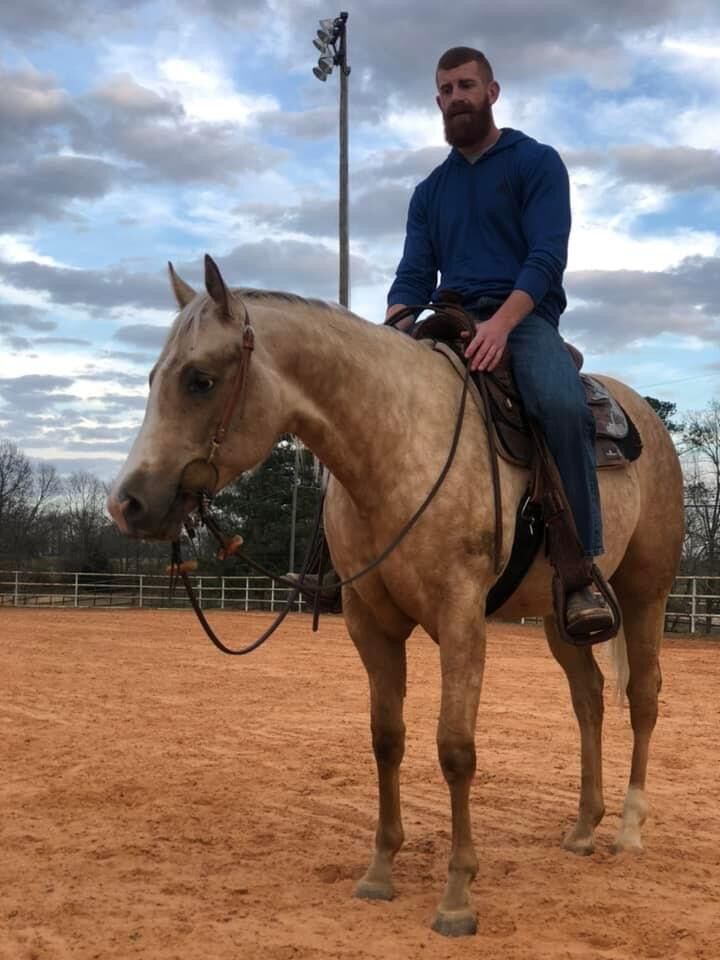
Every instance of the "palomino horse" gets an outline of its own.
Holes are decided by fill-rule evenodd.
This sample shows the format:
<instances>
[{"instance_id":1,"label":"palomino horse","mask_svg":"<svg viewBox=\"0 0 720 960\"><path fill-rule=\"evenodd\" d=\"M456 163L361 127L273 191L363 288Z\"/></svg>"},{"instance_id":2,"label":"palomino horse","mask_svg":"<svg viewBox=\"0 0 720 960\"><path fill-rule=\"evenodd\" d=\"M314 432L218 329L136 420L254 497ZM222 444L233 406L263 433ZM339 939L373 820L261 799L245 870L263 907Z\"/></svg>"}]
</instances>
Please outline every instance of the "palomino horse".
<instances>
[{"instance_id":1,"label":"palomino horse","mask_svg":"<svg viewBox=\"0 0 720 960\"><path fill-rule=\"evenodd\" d=\"M346 578L377 557L425 497L445 462L459 407L461 384L446 358L392 328L374 325L337 306L281 293L228 289L213 261L206 257L206 293L197 293L170 270L180 311L154 370L144 422L110 497L109 508L119 527L131 536L173 539L196 500L181 477L188 462L205 460L218 422L227 427L223 444L213 450L220 488L265 459L282 433L297 434L331 471L324 519L333 565ZM404 750L403 703L406 685L406 640L417 623L439 644L442 690L437 742L440 764L451 794L452 834L448 881L432 927L449 936L476 932L469 888L479 866L471 835L469 792L476 766L474 737L486 650L485 601L493 581L494 519L485 424L474 403L468 403L457 457L433 503L393 553L372 573L343 588L343 610L349 632L369 675L372 739L379 779L379 817L373 859L355 891L360 898L392 898L391 865L403 842L398 773ZM656 720L660 677L659 656L665 604L678 564L683 528L682 480L677 455L663 424L644 400L621 383L607 381L633 419L645 445L640 459L625 468L603 471L600 480L606 549L598 564L613 586L623 612L629 675L627 686L634 739L630 774L616 850L638 850L647 809L645 787L649 742ZM543 616L550 649L566 673L580 729L582 776L577 820L563 841L568 850L584 854L593 850L593 834L604 813L601 764L603 677L590 649L571 646L560 640L552 610L550 567L539 556L516 593L497 614L502 617ZM521 469L501 464L505 562L512 542L517 505L526 488L527 476ZM254 330L254 349L249 365L241 343Z\"/></svg>"}]
</instances>

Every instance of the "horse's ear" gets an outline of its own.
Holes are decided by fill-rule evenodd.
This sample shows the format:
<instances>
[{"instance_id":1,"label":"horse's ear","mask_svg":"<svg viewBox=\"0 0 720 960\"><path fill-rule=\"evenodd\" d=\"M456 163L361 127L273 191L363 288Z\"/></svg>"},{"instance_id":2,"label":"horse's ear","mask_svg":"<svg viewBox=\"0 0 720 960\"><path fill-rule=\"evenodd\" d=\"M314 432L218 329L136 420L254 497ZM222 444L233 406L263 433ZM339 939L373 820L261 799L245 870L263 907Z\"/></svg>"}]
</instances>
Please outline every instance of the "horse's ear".
<instances>
[{"instance_id":1,"label":"horse's ear","mask_svg":"<svg viewBox=\"0 0 720 960\"><path fill-rule=\"evenodd\" d=\"M207 292L219 308L222 318L226 320L230 320L232 316L230 307L231 295L221 275L219 268L215 262L210 256L206 254L204 259L205 265L205 283Z\"/></svg>"},{"instance_id":2,"label":"horse's ear","mask_svg":"<svg viewBox=\"0 0 720 960\"><path fill-rule=\"evenodd\" d=\"M168 262L168 267L171 285L178 305L181 310L189 304L196 296L196 291L178 276L171 262Z\"/></svg>"}]
</instances>

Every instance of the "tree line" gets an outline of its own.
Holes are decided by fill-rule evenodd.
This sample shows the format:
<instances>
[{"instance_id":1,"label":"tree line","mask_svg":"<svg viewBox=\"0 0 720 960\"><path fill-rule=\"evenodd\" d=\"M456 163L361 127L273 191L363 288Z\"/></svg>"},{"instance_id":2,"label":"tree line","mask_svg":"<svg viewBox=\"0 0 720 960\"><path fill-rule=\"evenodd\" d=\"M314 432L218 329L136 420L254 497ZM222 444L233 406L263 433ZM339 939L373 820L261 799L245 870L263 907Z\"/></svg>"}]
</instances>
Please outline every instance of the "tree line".
<instances>
[{"instance_id":1,"label":"tree line","mask_svg":"<svg viewBox=\"0 0 720 960\"><path fill-rule=\"evenodd\" d=\"M49 464L33 463L13 441L0 441L0 568L62 570L89 573L162 573L168 561L168 545L130 540L119 533L104 509L109 487L90 472L79 471L63 478ZM243 557L243 552L277 573L300 569L312 530L320 492L320 477L313 456L291 436L282 437L265 463L221 492L213 505L226 533L240 533L245 541L242 553L221 565L214 559L215 545L201 533L192 544L204 571L240 575L252 572ZM673 436L682 460L685 479L686 532L682 573L720 576L720 401L712 400L703 410L680 417L674 403L646 397Z\"/></svg>"},{"instance_id":2,"label":"tree line","mask_svg":"<svg viewBox=\"0 0 720 960\"><path fill-rule=\"evenodd\" d=\"M0 569L60 570L85 573L161 573L169 561L169 545L132 540L120 534L107 513L105 505L110 486L85 470L62 478L53 466L35 463L11 440L0 441ZM277 443L270 457L260 468L245 475L215 498L214 511L226 533L241 533L248 555L280 575L300 567L310 537L319 496L320 478L312 455L290 436ZM205 573L220 572L222 566L215 561L216 544L201 532L189 547L198 557ZM242 575L252 572L241 555L222 564L225 575ZM294 560L289 554L294 529Z\"/></svg>"}]
</instances>

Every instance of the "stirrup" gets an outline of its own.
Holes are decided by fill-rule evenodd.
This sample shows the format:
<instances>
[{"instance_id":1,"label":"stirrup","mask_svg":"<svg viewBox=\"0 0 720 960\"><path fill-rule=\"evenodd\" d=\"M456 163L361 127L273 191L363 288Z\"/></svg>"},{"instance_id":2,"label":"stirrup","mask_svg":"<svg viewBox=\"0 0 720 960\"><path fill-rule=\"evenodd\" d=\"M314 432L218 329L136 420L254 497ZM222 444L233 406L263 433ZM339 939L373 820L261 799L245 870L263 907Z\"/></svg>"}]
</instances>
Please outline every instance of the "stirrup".
<instances>
[{"instance_id":1,"label":"stirrup","mask_svg":"<svg viewBox=\"0 0 720 960\"><path fill-rule=\"evenodd\" d=\"M568 633L573 636L583 636L599 632L612 626L613 622L612 612L602 596L593 590L593 586L589 585L570 592L566 591L565 626Z\"/></svg>"},{"instance_id":2,"label":"stirrup","mask_svg":"<svg viewBox=\"0 0 720 960\"><path fill-rule=\"evenodd\" d=\"M609 627L596 631L575 634L568 631L565 616L567 597L566 589L559 576L555 573L552 583L553 605L558 630L563 640L568 643L575 646L587 646L606 641L616 636L622 625L622 614L615 593L596 565L593 564L590 571L591 580L605 601L612 616L612 623Z\"/></svg>"}]
</instances>

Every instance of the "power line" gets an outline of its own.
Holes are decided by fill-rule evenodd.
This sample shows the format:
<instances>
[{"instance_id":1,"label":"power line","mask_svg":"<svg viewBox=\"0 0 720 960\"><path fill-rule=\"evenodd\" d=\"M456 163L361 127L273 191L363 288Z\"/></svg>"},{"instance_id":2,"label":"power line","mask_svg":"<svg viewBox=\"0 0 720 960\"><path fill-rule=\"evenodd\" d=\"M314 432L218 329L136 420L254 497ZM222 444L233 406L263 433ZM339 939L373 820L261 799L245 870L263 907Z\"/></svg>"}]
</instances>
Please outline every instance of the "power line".
<instances>
[{"instance_id":1,"label":"power line","mask_svg":"<svg viewBox=\"0 0 720 960\"><path fill-rule=\"evenodd\" d=\"M647 384L636 387L637 390L643 390L658 386L668 385L678 383L683 383L716 376L720 376L720 371L714 371L714 372L696 376Z\"/></svg>"}]
</instances>

